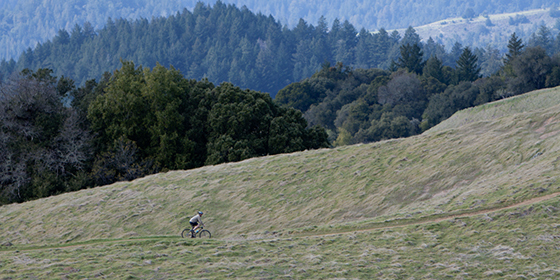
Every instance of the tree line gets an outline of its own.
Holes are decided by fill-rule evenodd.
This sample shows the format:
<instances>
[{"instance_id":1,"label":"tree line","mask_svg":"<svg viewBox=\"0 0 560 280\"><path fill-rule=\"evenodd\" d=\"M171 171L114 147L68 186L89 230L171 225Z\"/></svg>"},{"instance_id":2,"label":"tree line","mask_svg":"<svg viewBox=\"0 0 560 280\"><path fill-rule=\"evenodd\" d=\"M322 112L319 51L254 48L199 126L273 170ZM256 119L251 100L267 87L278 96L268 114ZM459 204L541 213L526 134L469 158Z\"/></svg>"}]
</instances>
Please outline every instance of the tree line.
<instances>
[{"instance_id":1,"label":"tree line","mask_svg":"<svg viewBox=\"0 0 560 280\"><path fill-rule=\"evenodd\" d=\"M490 2L481 0L471 1L460 1L394 0L379 0L374 2L361 0L338 0L326 2L318 1L301 1L287 0L265 1L243 0L224 0L223 3L235 5L240 8L244 6L255 13L269 14L291 28L297 25L301 17L308 22L317 23L323 15L330 23L336 18L347 20L359 29L363 27L370 30L377 30L382 27L390 29L406 28L408 26L418 26L447 18L464 17L474 17L482 15L519 12L528 10L553 7L558 4L555 0L527 1L518 0L514 1L499 0ZM133 20L171 15L185 8L192 9L197 5L198 0L110 0L76 0L54 1L12 0L2 0L0 4L0 58L17 59L22 52L29 47L34 47L37 42L44 42L54 37L59 29L71 30L75 24L83 26L87 20L96 30L104 27L107 18L123 18ZM209 0L203 2L214 5L215 0Z\"/></svg>"},{"instance_id":2,"label":"tree line","mask_svg":"<svg viewBox=\"0 0 560 280\"><path fill-rule=\"evenodd\" d=\"M243 90L229 83L223 83L217 86L205 79L198 81L185 78L178 70L158 65L152 69L136 66L131 62L123 61L122 67L111 74L107 72L100 81L88 80L84 86L76 87L73 80L64 77L56 78L49 69L25 70L0 85L0 204L16 202L132 179L162 171L191 168L241 160L253 157L328 147L326 131L318 126L309 128L300 111L277 105L269 95L251 90Z\"/></svg>"},{"instance_id":3,"label":"tree line","mask_svg":"<svg viewBox=\"0 0 560 280\"><path fill-rule=\"evenodd\" d=\"M463 47L454 67L446 66L436 53L426 60L419 42L400 46L400 56L392 62L389 70L375 69L353 69L340 63L332 66L328 63L323 64L322 69L309 78L291 84L278 92L276 102L302 110L307 121L312 125L319 125L326 128L331 142L335 145L362 143L409 136L420 133L436 125L450 116L458 110L542 88L560 86L560 57L558 53L550 54L547 50L551 40L541 37L547 34L539 31L528 46L513 32L508 43L508 52L503 58L499 58L498 70L491 75L483 78L477 54L468 47Z\"/></svg>"},{"instance_id":4,"label":"tree line","mask_svg":"<svg viewBox=\"0 0 560 280\"><path fill-rule=\"evenodd\" d=\"M273 18L218 1L213 7L198 3L192 12L186 9L170 16L147 19L108 19L104 28L97 30L88 22L74 26L69 32L61 28L55 37L23 52L18 60L4 60L0 62L0 77L6 78L25 69L36 70L42 68L54 69L54 76L66 76L82 86L89 79L100 79L105 71L118 68L121 59L133 61L138 64L152 68L158 63L167 67L172 66L182 72L187 78L199 80L205 78L216 84L227 81L241 87L270 93L274 97L277 92L290 83L297 82L309 77L319 70L324 62L334 64L339 62L354 68L375 68L388 69L393 61L400 55L400 45L413 44L421 39L412 27L402 34L396 31L389 32L382 28L373 33L363 28L359 31L348 21L333 20L330 25L322 16L315 26L301 19L295 27L289 29ZM454 66L463 46L456 44L446 51L446 47L430 38L420 46L425 55L424 61L436 54L448 66ZM477 49L472 50L477 53L483 74L494 73L496 64L496 50L491 48Z\"/></svg>"}]
</instances>

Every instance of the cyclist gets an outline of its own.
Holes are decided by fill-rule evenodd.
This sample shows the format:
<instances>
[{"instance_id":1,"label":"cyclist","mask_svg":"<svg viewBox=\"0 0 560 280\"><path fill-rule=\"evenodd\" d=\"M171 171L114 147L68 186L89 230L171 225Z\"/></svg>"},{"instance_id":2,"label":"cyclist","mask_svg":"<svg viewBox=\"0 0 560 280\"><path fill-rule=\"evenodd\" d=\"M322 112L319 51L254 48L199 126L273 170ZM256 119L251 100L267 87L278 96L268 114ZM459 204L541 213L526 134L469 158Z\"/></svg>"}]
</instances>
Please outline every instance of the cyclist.
<instances>
[{"instance_id":1,"label":"cyclist","mask_svg":"<svg viewBox=\"0 0 560 280\"><path fill-rule=\"evenodd\" d=\"M204 226L203 221L202 223L201 218L204 212L198 211L197 215L193 216L190 220L189 222L192 228L191 230L192 236L190 237L194 238L195 233L196 229L198 229L200 225Z\"/></svg>"}]
</instances>

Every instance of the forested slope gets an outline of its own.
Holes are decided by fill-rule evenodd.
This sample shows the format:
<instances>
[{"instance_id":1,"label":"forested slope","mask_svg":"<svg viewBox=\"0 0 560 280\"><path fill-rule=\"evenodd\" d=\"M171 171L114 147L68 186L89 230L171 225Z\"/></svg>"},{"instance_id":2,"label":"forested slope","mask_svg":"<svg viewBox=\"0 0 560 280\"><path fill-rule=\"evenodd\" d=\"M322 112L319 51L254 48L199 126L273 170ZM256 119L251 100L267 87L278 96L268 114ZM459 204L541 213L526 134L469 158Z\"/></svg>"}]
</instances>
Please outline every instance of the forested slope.
<instances>
[{"instance_id":1,"label":"forested slope","mask_svg":"<svg viewBox=\"0 0 560 280\"><path fill-rule=\"evenodd\" d=\"M302 20L293 28L286 28L272 17L254 13L248 10L219 2L212 7L200 4L191 11L186 9L167 17L161 17L150 20L108 20L104 29L96 30L89 24L75 25L70 31L60 30L52 39L24 52L18 60L3 60L0 64L0 75L5 79L12 73L28 68L34 70L41 68L53 69L55 75L69 77L82 86L89 79L100 79L103 73L119 68L121 58L153 69L157 62L167 67L172 65L188 78L198 79L207 78L213 83L230 82L242 88L247 88L270 93L273 97L282 87L309 77L326 62L334 65L337 61L353 68L375 68L388 69L398 58L400 45L420 44L424 55L422 60L427 60L432 56L438 56L446 66L454 67L464 46L457 43L452 46L445 46L431 39L424 43L412 27L402 32L387 32L384 28L373 34L364 29L358 30L348 21L335 20L328 22L322 17L316 26ZM501 63L501 56L495 47L474 48L483 75L487 76L496 72ZM555 40L550 29L545 26L546 34L540 35L552 44Z\"/></svg>"},{"instance_id":2,"label":"forested slope","mask_svg":"<svg viewBox=\"0 0 560 280\"><path fill-rule=\"evenodd\" d=\"M466 14L494 14L550 7L557 2L552 0L530 1L463 1L412 1L408 0L394 1L385 0L379 1L349 0L325 1L303 1L283 0L265 1L243 0L224 0L223 3L234 4L239 8L246 6L253 12L275 17L283 25L296 26L301 18L310 23L317 24L321 16L325 16L326 20L330 22L337 18L342 21L347 20L359 29L364 28L375 31L381 28L392 29L421 25L443 19L462 16ZM197 0L144 0L140 1L124 0L109 1L103 0L85 1L81 0L59 1L5 0L0 3L0 59L17 58L23 50L52 38L60 29L71 30L75 24L82 25L88 21L95 30L103 28L108 18L115 20L120 18L133 19L158 17L171 15L185 8L192 10L196 6ZM213 5L216 0L202 1Z\"/></svg>"},{"instance_id":3,"label":"forested slope","mask_svg":"<svg viewBox=\"0 0 560 280\"><path fill-rule=\"evenodd\" d=\"M206 78L213 83L230 82L237 86L270 93L273 97L277 91L290 83L311 76L325 61L333 63L339 61L351 66L355 65L361 68L388 67L397 50L401 35L387 32L372 34L363 29L358 37L356 28L347 21L341 22L336 20L329 24L323 19L316 27L302 20L297 26L291 29L285 28L272 17L253 13L246 9L240 9L234 6L218 3L212 7L199 4L191 11L185 9L174 15L150 20L109 20L103 29L96 31L87 25L74 27L71 31L60 30L54 38L22 54L18 61L1 61L0 72L4 77L27 68L34 70L41 68L53 69L55 75L70 77L81 85L88 79L99 79L105 71L112 71L119 67L120 59L130 60L137 64L152 68L158 63L167 67L172 66L181 71L186 77L196 79Z\"/></svg>"},{"instance_id":4,"label":"forested slope","mask_svg":"<svg viewBox=\"0 0 560 280\"><path fill-rule=\"evenodd\" d=\"M546 32L539 32L534 41L537 45L532 47L526 47L524 42L513 33L508 44L508 51L502 61L494 52L481 53L477 48L474 53L469 47L457 49L460 53L454 67L446 66L437 54L424 62L425 54L417 44L400 46L400 55L390 71L378 69L358 69L344 68L342 63L332 67L326 66L311 77L287 86L276 95L276 102L300 109L310 124L325 127L329 132L331 141L336 145L354 144L410 136L424 131L446 119L459 110L537 89L560 86L560 62L557 51L550 56L545 48L552 45L550 37L546 37ZM481 75L482 71L481 65L491 66L493 62L496 70L490 75ZM422 49L427 52L432 49L428 43ZM490 58L482 62L477 59L481 56Z\"/></svg>"}]
</instances>

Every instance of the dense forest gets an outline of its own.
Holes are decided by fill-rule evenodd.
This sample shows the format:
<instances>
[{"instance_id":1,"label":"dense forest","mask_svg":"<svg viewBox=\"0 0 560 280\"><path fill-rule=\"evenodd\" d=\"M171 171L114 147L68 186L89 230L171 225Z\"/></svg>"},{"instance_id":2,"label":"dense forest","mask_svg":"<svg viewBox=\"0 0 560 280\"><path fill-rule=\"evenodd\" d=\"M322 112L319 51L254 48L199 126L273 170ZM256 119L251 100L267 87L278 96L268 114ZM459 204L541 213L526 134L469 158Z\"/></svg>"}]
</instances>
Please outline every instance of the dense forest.
<instances>
[{"instance_id":1,"label":"dense forest","mask_svg":"<svg viewBox=\"0 0 560 280\"><path fill-rule=\"evenodd\" d=\"M334 21L329 29L326 21L321 20L316 28L302 20L294 29L283 28L274 18L255 14L247 10L219 2L212 7L199 3L192 12L185 10L172 16L157 18L150 21L144 19L140 20L109 19L105 27L97 32L90 25L76 26L69 32L61 29L53 39L24 52L16 63L12 60L0 62L0 74L7 78L11 73L27 69L49 68L55 70L54 74L71 78L81 85L88 79L99 79L104 72L118 67L121 59L130 60L147 67L155 67L156 63L166 66L172 66L184 73L187 78L197 79L206 78L213 83L230 82L238 86L274 94L289 83L311 76L324 61L334 62L339 61L364 68L376 67L387 68L401 36L397 33L389 34L385 32L373 35L363 29L360 37L356 37L357 31L349 22Z\"/></svg>"},{"instance_id":2,"label":"dense forest","mask_svg":"<svg viewBox=\"0 0 560 280\"><path fill-rule=\"evenodd\" d=\"M487 77L482 77L477 55L468 47L463 47L454 67L445 66L443 62L436 54L425 61L423 52L417 44L401 45L399 58L392 65L390 70L372 69L355 69L344 67L342 63L332 66L327 63L311 77L289 85L280 91L276 97L276 102L301 110L310 125L319 125L327 129L331 142L335 145L342 145L369 142L414 135L426 130L449 117L458 110L538 89L560 85L560 55L557 48L555 53L548 53L547 49L552 42L545 31L535 35L529 47L513 33L508 44L508 51L498 71Z\"/></svg>"},{"instance_id":3,"label":"dense forest","mask_svg":"<svg viewBox=\"0 0 560 280\"><path fill-rule=\"evenodd\" d=\"M495 14L525 11L530 9L549 8L558 3L553 0L527 1L523 0L507 1L503 0L489 1L451 1L445 0L429 1L394 0L373 1L355 0L313 1L275 0L267 1L243 0L221 0L227 4L233 4L240 8L244 6L255 13L261 13L266 16L271 15L285 25L291 28L295 27L301 18L310 23L318 23L322 15L329 23L338 18L341 22L347 20L359 29L363 28L375 31L382 28L389 29L407 28L409 26L417 26L448 18L474 15ZM16 59L25 49L34 47L38 43L43 43L55 36L60 29L71 30L77 24L82 26L88 21L95 30L103 29L107 18L117 19L121 18L133 20L144 18L150 20L154 17L168 16L186 8L191 10L197 5L197 0L76 0L54 1L16 0L2 0L0 4L0 59ZM216 0L204 1L204 3L213 5Z\"/></svg>"},{"instance_id":4,"label":"dense forest","mask_svg":"<svg viewBox=\"0 0 560 280\"><path fill-rule=\"evenodd\" d=\"M169 17L135 20L109 19L103 29L96 32L90 24L74 26L70 32L61 29L54 38L23 53L19 60L0 61L0 76L5 79L12 73L28 69L50 68L54 70L54 75L71 78L79 85L83 85L87 79L99 79L103 73L119 67L121 58L153 69L157 62L167 67L172 66L179 70L188 78L197 80L205 78L216 84L227 81L241 87L269 93L273 96L283 87L311 76L326 62L333 64L340 62L353 68L373 68L388 69L400 54L399 47L406 44L419 44L426 60L435 55L442 60L444 65L453 67L463 48L460 44L446 47L429 38L426 43L420 43L420 38L413 28L408 28L402 35L395 31L390 33L382 29L373 34L364 29L358 30L349 22L335 20L329 25L323 17L316 26L302 20L292 29L284 27L272 17L255 14L246 9L218 2L212 7L199 3L192 12L186 9ZM484 49L477 48L472 51L478 56L483 76L489 75L499 69L502 58L496 49L489 47ZM555 39L548 33L552 43Z\"/></svg>"},{"instance_id":5,"label":"dense forest","mask_svg":"<svg viewBox=\"0 0 560 280\"><path fill-rule=\"evenodd\" d=\"M216 86L206 80L197 81L186 79L175 69L159 65L152 69L137 67L131 62L123 61L122 67L112 74L106 73L100 81L89 80L83 87L76 88L72 79L54 77L50 69L25 70L0 85L0 204L18 202L139 177L162 171L191 168L241 160L253 157L328 147L327 135L322 127L309 128L301 112L292 108L278 106L269 95L250 90L243 90L227 82Z\"/></svg>"}]
</instances>

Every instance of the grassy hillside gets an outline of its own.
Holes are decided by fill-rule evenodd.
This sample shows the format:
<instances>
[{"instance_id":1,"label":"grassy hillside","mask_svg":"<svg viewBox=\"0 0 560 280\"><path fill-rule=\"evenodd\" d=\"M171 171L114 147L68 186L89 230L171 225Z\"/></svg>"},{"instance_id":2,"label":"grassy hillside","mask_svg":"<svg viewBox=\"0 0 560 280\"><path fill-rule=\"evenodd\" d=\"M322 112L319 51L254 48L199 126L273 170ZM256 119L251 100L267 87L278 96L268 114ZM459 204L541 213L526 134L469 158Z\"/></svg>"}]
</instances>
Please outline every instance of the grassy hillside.
<instances>
[{"instance_id":1,"label":"grassy hillside","mask_svg":"<svg viewBox=\"0 0 560 280\"><path fill-rule=\"evenodd\" d=\"M70 245L66 247L16 248L0 250L0 278L7 279L137 279L376 279L558 279L560 275L560 251L558 247L560 198L556 198L547 202L488 214L428 224L335 235L235 241L219 239L199 240L159 237L119 240L104 240Z\"/></svg>"},{"instance_id":2,"label":"grassy hillside","mask_svg":"<svg viewBox=\"0 0 560 280\"><path fill-rule=\"evenodd\" d=\"M556 245L560 232L558 214L560 199L556 197L534 204L441 221L436 218L501 208L530 199L560 192L558 167L560 130L560 87L531 93L459 112L448 120L419 136L376 143L272 156L186 171L176 171L154 175L140 179L0 208L0 263L0 277L69 277L133 276L143 278L184 278L185 273L194 273L203 278L244 277L265 279L286 276L297 278L367 278L373 275L388 279L411 277L441 278L449 275L458 279L513 276L553 278L560 276L560 248ZM216 237L208 241L179 239L178 235L198 209L205 211L204 221Z\"/></svg>"}]
</instances>

